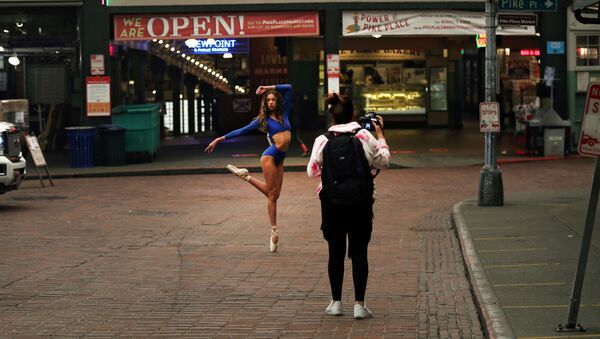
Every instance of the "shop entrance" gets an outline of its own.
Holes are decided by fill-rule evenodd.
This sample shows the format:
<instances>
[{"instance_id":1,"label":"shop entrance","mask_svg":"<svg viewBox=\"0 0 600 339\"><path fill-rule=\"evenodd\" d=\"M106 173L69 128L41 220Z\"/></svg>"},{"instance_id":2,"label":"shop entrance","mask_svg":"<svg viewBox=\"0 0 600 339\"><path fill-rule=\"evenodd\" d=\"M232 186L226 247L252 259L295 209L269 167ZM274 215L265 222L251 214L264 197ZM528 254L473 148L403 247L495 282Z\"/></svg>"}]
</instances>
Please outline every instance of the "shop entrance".
<instances>
[{"instance_id":1,"label":"shop entrance","mask_svg":"<svg viewBox=\"0 0 600 339\"><path fill-rule=\"evenodd\" d=\"M463 120L475 121L479 119L479 103L483 101L484 91L484 71L483 67L484 63L479 53L465 53L460 63L459 82L459 86L458 90L461 100L458 100L460 112L462 112Z\"/></svg>"}]
</instances>

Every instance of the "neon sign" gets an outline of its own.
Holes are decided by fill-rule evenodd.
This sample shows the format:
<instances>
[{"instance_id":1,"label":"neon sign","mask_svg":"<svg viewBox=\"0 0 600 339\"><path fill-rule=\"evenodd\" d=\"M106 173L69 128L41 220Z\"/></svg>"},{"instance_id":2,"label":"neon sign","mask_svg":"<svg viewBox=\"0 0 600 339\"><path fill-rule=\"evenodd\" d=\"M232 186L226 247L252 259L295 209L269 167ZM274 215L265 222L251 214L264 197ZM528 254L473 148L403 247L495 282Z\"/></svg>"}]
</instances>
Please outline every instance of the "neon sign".
<instances>
[{"instance_id":1,"label":"neon sign","mask_svg":"<svg viewBox=\"0 0 600 339\"><path fill-rule=\"evenodd\" d=\"M223 54L225 53L240 54L249 53L249 39L245 38L237 39L199 39L195 45L195 46L188 49L188 54Z\"/></svg>"},{"instance_id":2,"label":"neon sign","mask_svg":"<svg viewBox=\"0 0 600 339\"><path fill-rule=\"evenodd\" d=\"M521 49L520 51L520 55L523 56L540 56L540 49Z\"/></svg>"}]
</instances>

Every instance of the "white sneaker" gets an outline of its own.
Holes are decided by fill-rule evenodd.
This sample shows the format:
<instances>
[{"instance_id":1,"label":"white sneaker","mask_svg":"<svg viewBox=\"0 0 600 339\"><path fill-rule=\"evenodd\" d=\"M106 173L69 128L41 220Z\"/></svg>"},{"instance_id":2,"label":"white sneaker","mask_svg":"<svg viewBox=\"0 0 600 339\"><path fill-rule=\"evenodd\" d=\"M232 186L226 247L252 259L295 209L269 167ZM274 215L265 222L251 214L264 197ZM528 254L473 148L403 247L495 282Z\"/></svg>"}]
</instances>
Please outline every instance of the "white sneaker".
<instances>
[{"instance_id":1,"label":"white sneaker","mask_svg":"<svg viewBox=\"0 0 600 339\"><path fill-rule=\"evenodd\" d=\"M364 319L371 318L372 316L372 312L367 308L366 303L363 307L359 304L355 304L354 307L354 319Z\"/></svg>"},{"instance_id":2,"label":"white sneaker","mask_svg":"<svg viewBox=\"0 0 600 339\"><path fill-rule=\"evenodd\" d=\"M238 168L235 166L231 165L227 165L227 168L230 172L243 180L248 181L249 179L249 172L247 169L243 168Z\"/></svg>"},{"instance_id":3,"label":"white sneaker","mask_svg":"<svg viewBox=\"0 0 600 339\"><path fill-rule=\"evenodd\" d=\"M341 301L334 301L332 300L329 305L325 310L326 314L333 316L339 316L343 314L342 309L342 305Z\"/></svg>"}]
</instances>

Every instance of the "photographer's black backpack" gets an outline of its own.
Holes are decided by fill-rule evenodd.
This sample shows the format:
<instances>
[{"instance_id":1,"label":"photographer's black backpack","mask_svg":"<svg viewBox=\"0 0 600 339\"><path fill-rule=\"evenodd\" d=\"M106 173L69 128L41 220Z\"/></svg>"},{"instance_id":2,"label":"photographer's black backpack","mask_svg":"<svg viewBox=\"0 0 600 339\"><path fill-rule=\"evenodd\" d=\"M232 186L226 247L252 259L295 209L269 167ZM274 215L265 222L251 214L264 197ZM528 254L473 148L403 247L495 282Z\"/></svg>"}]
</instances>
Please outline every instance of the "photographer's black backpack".
<instances>
[{"instance_id":1,"label":"photographer's black backpack","mask_svg":"<svg viewBox=\"0 0 600 339\"><path fill-rule=\"evenodd\" d=\"M322 189L320 197L335 205L358 205L366 203L372 203L373 190L374 188L373 177L361 143L355 136L355 133L348 133L335 136L333 133L329 132L324 135L329 139L323 150Z\"/></svg>"}]
</instances>

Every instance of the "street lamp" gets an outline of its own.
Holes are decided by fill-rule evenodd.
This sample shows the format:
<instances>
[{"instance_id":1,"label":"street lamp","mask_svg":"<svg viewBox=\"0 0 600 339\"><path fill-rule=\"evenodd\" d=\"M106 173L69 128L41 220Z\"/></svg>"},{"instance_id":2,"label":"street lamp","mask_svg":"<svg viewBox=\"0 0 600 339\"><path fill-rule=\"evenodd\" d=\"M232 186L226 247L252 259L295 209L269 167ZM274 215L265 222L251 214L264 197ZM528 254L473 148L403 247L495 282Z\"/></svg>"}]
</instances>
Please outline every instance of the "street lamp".
<instances>
[{"instance_id":1,"label":"street lamp","mask_svg":"<svg viewBox=\"0 0 600 339\"><path fill-rule=\"evenodd\" d=\"M9 65L10 64L14 66L18 66L20 63L20 61L16 54L13 54L12 56L8 58Z\"/></svg>"}]
</instances>

